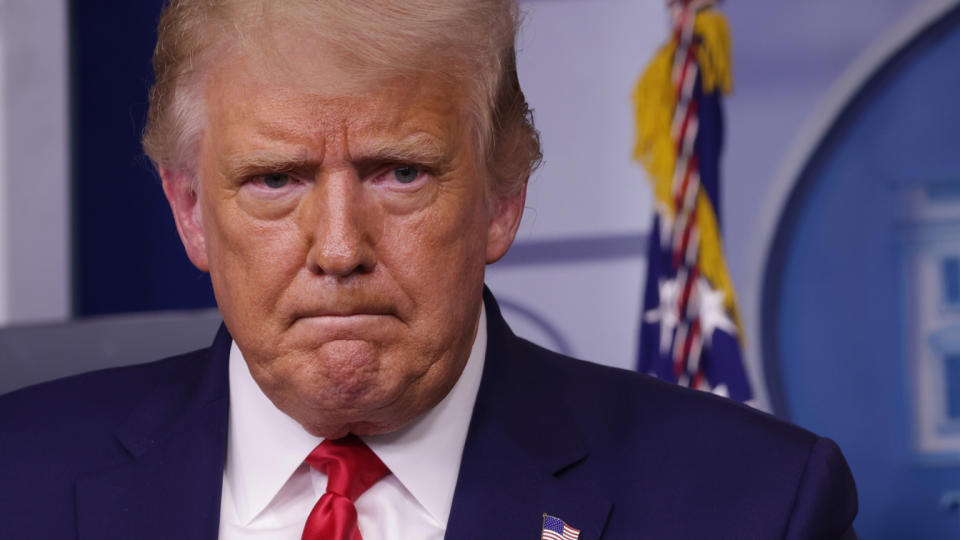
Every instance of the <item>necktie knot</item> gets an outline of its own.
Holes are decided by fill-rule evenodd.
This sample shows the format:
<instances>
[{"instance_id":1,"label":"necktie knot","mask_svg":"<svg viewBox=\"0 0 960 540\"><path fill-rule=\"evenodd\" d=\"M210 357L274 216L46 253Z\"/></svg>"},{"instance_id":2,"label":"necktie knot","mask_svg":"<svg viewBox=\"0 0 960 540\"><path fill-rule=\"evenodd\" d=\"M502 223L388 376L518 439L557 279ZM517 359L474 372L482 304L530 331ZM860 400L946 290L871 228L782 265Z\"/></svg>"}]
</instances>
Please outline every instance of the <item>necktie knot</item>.
<instances>
[{"instance_id":1,"label":"necktie knot","mask_svg":"<svg viewBox=\"0 0 960 540\"><path fill-rule=\"evenodd\" d=\"M357 515L353 502L375 483L389 473L388 469L369 447L353 434L338 440L325 440L312 451L305 461L313 468L327 475L327 491L315 506L308 518L302 539L314 539L361 540L357 525Z\"/></svg>"},{"instance_id":2,"label":"necktie knot","mask_svg":"<svg viewBox=\"0 0 960 540\"><path fill-rule=\"evenodd\" d=\"M353 502L372 485L389 473L389 470L367 445L354 435L350 435L338 440L325 440L313 450L305 460L311 467L326 474L328 478L327 492L341 495Z\"/></svg>"}]
</instances>

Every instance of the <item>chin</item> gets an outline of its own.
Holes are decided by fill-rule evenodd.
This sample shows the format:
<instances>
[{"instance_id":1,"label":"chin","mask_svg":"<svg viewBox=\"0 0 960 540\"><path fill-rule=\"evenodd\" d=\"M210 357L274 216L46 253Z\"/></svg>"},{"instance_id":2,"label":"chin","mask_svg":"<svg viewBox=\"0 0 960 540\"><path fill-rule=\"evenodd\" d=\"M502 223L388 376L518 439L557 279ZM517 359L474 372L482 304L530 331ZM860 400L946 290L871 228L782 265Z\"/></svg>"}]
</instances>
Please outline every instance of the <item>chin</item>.
<instances>
[{"instance_id":1,"label":"chin","mask_svg":"<svg viewBox=\"0 0 960 540\"><path fill-rule=\"evenodd\" d=\"M381 347L368 341L358 340L338 340L328 342L315 349L307 349L296 356L288 367L290 376L299 380L307 380L308 384L333 400L342 401L353 399L363 400L365 396L376 392L384 365L380 352Z\"/></svg>"},{"instance_id":2,"label":"chin","mask_svg":"<svg viewBox=\"0 0 960 540\"><path fill-rule=\"evenodd\" d=\"M414 385L398 384L394 381L350 381L353 387L346 391L328 379L323 387L300 387L300 409L284 411L299 421L311 434L334 439L352 433L358 435L379 435L399 430L408 425L427 411L434 403L423 395L424 389Z\"/></svg>"},{"instance_id":3,"label":"chin","mask_svg":"<svg viewBox=\"0 0 960 540\"><path fill-rule=\"evenodd\" d=\"M352 433L359 436L380 435L399 430L409 424L412 419L405 416L388 421L359 420L347 417L340 419L334 419L326 418L320 423L301 422L304 428L313 435L327 439L338 439Z\"/></svg>"}]
</instances>

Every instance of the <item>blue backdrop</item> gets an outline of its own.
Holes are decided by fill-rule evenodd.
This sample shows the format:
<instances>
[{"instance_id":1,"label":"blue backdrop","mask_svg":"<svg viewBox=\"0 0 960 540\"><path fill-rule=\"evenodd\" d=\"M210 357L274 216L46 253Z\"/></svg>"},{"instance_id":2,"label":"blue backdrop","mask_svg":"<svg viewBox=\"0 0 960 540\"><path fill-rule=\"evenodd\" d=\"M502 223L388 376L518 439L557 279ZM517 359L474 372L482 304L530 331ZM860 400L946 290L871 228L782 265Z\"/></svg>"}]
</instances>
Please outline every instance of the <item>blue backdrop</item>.
<instances>
[{"instance_id":1,"label":"blue backdrop","mask_svg":"<svg viewBox=\"0 0 960 540\"><path fill-rule=\"evenodd\" d=\"M937 240L915 236L904 223L911 196L918 195L937 211L954 211L960 202L960 113L956 98L960 82L960 9L955 9L896 54L866 84L835 123L802 172L779 225L764 285L764 358L777 413L838 441L848 458L859 487L862 509L856 525L863 538L955 538L960 532L960 519L943 505L960 486L960 454L922 452L916 447L914 405L922 396L913 391L911 379L919 361L908 344L911 328L910 312L918 285L905 266L916 243L933 247ZM941 240L960 239L960 222L940 230ZM934 379L934 390L947 389L947 381ZM953 315L934 312L933 317Z\"/></svg>"},{"instance_id":2,"label":"blue backdrop","mask_svg":"<svg viewBox=\"0 0 960 540\"><path fill-rule=\"evenodd\" d=\"M214 302L208 277L192 267L179 241L169 209L163 197L160 182L138 144L147 110L147 91L152 81L151 59L162 0L139 0L132 2L72 1L70 7L71 100L72 120L73 312L79 316L121 312L213 306Z\"/></svg>"}]
</instances>

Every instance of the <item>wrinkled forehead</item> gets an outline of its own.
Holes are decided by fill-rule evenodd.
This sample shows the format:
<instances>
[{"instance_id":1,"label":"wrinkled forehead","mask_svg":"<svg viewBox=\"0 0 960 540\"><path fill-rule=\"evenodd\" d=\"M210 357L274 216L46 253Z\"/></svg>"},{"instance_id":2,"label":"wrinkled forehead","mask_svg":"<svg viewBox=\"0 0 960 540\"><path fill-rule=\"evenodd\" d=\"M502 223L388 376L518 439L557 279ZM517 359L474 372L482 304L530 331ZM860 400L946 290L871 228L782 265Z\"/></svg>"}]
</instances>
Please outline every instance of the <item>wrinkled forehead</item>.
<instances>
[{"instance_id":1,"label":"wrinkled forehead","mask_svg":"<svg viewBox=\"0 0 960 540\"><path fill-rule=\"evenodd\" d=\"M448 72L406 69L401 66L388 66L371 65L356 61L339 46L309 34L287 32L279 36L267 36L254 41L245 41L225 49L208 69L208 79L228 84L231 78L253 78L266 87L303 89L324 98L348 101L354 96L379 92L383 89L427 85L459 88L456 77Z\"/></svg>"},{"instance_id":2,"label":"wrinkled forehead","mask_svg":"<svg viewBox=\"0 0 960 540\"><path fill-rule=\"evenodd\" d=\"M311 140L321 145L349 136L378 137L425 131L452 145L464 144L469 133L459 85L442 74L427 72L382 71L374 72L357 68L339 49L322 40L287 32L279 36L249 41L225 49L211 65L204 90L204 98L208 127L221 134L253 129L258 136L273 138L282 135L304 141Z\"/></svg>"},{"instance_id":3,"label":"wrinkled forehead","mask_svg":"<svg viewBox=\"0 0 960 540\"><path fill-rule=\"evenodd\" d=\"M428 131L451 142L464 142L466 137L465 120L456 86L435 80L424 74L406 75L380 79L374 85L367 80L356 80L350 71L308 49L301 48L293 55L284 57L292 66L279 66L257 57L239 54L224 57L212 71L205 89L204 100L206 104L208 126L220 133L236 131L238 126L253 127L264 136L277 137L284 133L302 140L320 137L326 140L351 136Z\"/></svg>"}]
</instances>

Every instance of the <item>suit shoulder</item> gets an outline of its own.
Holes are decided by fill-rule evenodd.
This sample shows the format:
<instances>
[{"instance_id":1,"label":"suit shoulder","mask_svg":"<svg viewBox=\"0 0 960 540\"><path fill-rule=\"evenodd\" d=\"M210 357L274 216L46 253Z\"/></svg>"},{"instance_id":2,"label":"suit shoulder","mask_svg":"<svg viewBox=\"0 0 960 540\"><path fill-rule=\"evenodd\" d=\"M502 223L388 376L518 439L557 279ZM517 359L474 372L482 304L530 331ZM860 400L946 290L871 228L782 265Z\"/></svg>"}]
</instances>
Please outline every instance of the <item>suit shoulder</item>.
<instances>
[{"instance_id":1,"label":"suit shoulder","mask_svg":"<svg viewBox=\"0 0 960 540\"><path fill-rule=\"evenodd\" d=\"M837 538L849 527L857 511L856 488L848 466L835 442L748 406L709 393L682 388L639 373L595 364L559 355L526 342L521 346L533 369L558 389L592 452L587 469L593 479L617 487L623 500L646 500L658 509L652 514L667 514L680 507L722 508L713 519L719 524L731 519L730 527L753 527L744 537ZM659 493L654 501L647 496L650 491Z\"/></svg>"},{"instance_id":2,"label":"suit shoulder","mask_svg":"<svg viewBox=\"0 0 960 540\"><path fill-rule=\"evenodd\" d=\"M36 530L38 520L49 519L52 526L71 526L76 493L79 479L128 465L144 449L177 429L181 418L189 418L192 411L203 410L188 405L210 394L201 392L211 367L217 367L208 349L145 364L102 370L56 380L15 391L0 397L0 486L0 522L14 530Z\"/></svg>"},{"instance_id":3,"label":"suit shoulder","mask_svg":"<svg viewBox=\"0 0 960 540\"><path fill-rule=\"evenodd\" d=\"M565 397L585 432L605 443L656 445L665 449L695 445L701 448L715 448L717 460L730 453L731 460L746 453L761 459L764 454L777 455L779 460L791 459L801 466L819 438L816 434L746 405L710 393L683 388L640 373L598 364L561 355L524 341L525 356L531 359L534 369L550 379L552 384L563 388Z\"/></svg>"}]
</instances>

